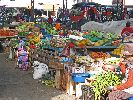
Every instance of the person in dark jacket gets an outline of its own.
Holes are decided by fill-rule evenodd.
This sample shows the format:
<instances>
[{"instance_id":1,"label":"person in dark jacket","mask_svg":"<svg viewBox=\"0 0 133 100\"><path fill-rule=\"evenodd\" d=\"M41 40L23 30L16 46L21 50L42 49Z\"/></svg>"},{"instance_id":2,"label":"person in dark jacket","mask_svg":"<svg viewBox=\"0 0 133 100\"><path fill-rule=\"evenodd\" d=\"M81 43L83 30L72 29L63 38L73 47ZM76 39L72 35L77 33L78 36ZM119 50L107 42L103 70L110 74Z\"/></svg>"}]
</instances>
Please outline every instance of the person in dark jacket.
<instances>
[{"instance_id":1,"label":"person in dark jacket","mask_svg":"<svg viewBox=\"0 0 133 100\"><path fill-rule=\"evenodd\" d=\"M0 42L0 53L4 52L3 51L3 48L1 40Z\"/></svg>"}]
</instances>

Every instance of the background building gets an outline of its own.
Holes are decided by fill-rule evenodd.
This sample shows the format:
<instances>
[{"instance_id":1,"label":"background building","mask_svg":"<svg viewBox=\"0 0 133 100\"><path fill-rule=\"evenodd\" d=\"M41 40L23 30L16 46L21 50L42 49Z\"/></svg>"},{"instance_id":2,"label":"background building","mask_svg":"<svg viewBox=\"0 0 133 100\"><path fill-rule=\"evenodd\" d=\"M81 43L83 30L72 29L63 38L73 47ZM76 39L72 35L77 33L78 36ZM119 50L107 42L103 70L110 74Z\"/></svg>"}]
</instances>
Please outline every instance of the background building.
<instances>
[{"instance_id":1,"label":"background building","mask_svg":"<svg viewBox=\"0 0 133 100\"><path fill-rule=\"evenodd\" d=\"M35 8L49 10L51 10L53 9L53 4L55 8L54 10L56 11L59 7L63 8L63 0L34 0L35 4L34 2ZM29 8L31 4L31 0L0 0L0 6L2 5L6 5L8 7L28 7L29 5ZM94 2L104 5L112 5L112 0L67 0L67 7L69 10L72 6L74 4L78 2L86 2L91 1L89 2ZM133 5L133 0L125 0L125 5L129 5L129 6ZM66 0L64 0L65 5L66 4ZM44 4L42 5L38 4L40 3Z\"/></svg>"}]
</instances>

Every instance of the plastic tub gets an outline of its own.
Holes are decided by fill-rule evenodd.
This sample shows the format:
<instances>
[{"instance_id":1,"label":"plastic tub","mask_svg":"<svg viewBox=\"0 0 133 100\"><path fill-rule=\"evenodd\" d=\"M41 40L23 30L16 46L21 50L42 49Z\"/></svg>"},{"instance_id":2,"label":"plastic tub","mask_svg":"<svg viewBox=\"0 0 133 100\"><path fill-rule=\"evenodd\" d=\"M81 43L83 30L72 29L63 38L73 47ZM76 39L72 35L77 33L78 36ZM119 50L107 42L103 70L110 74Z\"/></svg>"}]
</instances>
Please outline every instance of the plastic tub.
<instances>
[{"instance_id":1,"label":"plastic tub","mask_svg":"<svg viewBox=\"0 0 133 100\"><path fill-rule=\"evenodd\" d=\"M72 80L77 83L84 83L86 78L89 78L90 76L90 74L88 73L73 73L72 76Z\"/></svg>"},{"instance_id":2,"label":"plastic tub","mask_svg":"<svg viewBox=\"0 0 133 100\"><path fill-rule=\"evenodd\" d=\"M62 57L61 62L63 63L68 62L72 62L74 61L70 58L64 57Z\"/></svg>"}]
</instances>

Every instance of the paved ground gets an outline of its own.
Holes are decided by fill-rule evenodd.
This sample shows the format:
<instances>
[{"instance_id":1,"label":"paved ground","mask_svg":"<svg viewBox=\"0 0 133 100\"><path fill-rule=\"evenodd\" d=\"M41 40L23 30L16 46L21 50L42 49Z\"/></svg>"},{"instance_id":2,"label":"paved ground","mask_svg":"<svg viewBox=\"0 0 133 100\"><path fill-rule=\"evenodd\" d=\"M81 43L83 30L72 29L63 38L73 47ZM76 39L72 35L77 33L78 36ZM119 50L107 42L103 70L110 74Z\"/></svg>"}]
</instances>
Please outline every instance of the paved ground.
<instances>
[{"instance_id":1,"label":"paved ground","mask_svg":"<svg viewBox=\"0 0 133 100\"><path fill-rule=\"evenodd\" d=\"M16 64L12 61L5 60L7 59L7 55L3 54L0 54L0 100L74 100L73 98L64 94L63 93L63 92L54 88L46 86L38 82L38 80L34 80L32 77L32 71L20 71L19 69L15 69L14 65Z\"/></svg>"}]
</instances>

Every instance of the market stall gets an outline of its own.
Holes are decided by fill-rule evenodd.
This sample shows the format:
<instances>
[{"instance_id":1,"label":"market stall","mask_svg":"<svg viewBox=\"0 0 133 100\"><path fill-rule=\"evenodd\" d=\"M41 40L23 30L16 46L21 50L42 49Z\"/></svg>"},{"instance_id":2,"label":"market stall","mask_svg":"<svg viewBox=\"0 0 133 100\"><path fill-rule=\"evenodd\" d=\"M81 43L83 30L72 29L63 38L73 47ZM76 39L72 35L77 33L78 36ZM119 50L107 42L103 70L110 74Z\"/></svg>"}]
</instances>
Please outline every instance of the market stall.
<instances>
[{"instance_id":1,"label":"market stall","mask_svg":"<svg viewBox=\"0 0 133 100\"><path fill-rule=\"evenodd\" d=\"M41 79L43 84L61 89L65 91L70 95L75 94L77 98L82 98L85 93L83 87L85 86L89 87L92 91L93 96L96 100L100 100L100 98L105 97L108 92L107 87L117 85L121 83L121 74L119 68L119 64L123 55L124 46L122 42L123 39L119 37L118 33L107 33L96 31L81 31L83 32L69 30L65 30L61 28L57 30L54 25L52 25L46 22L42 22L37 24L33 23L23 23L18 27L16 28L18 32L17 37L11 40L10 46L15 49L17 48L15 51L16 55L15 55L17 67L23 70L28 70L29 68L33 68L33 79ZM27 61L30 62L29 65L26 65ZM88 93L85 97L89 98L87 97ZM117 74L113 73L116 72Z\"/></svg>"}]
</instances>

